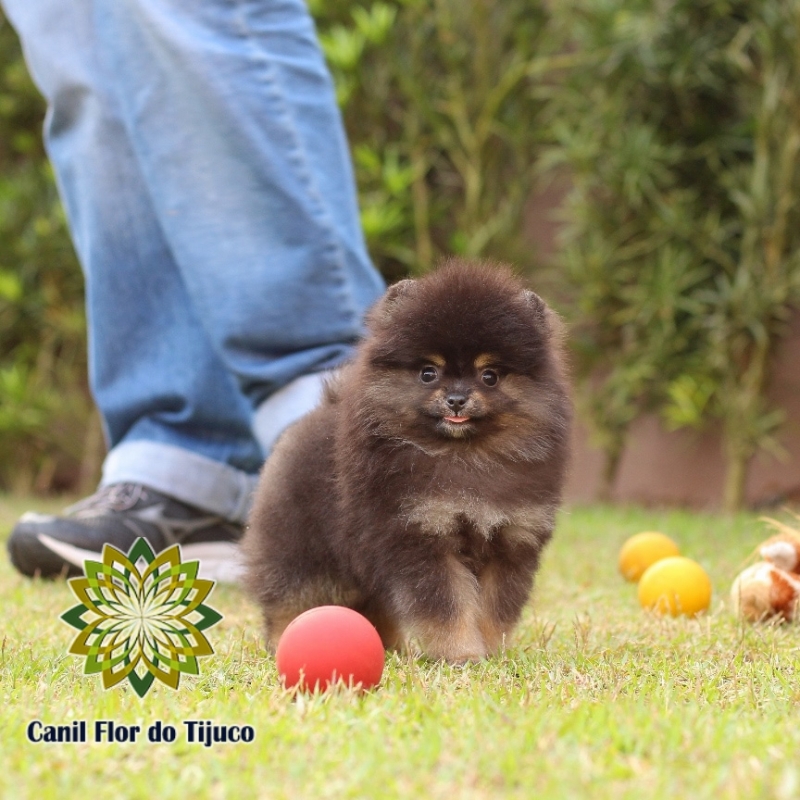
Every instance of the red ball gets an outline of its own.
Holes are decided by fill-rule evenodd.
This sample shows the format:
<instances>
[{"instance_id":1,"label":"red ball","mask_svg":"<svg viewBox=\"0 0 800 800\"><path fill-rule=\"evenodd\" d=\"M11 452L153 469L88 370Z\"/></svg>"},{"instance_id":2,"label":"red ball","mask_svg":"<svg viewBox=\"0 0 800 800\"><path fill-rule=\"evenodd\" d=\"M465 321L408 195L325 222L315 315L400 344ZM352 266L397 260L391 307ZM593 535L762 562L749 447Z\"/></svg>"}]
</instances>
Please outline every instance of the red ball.
<instances>
[{"instance_id":1,"label":"red ball","mask_svg":"<svg viewBox=\"0 0 800 800\"><path fill-rule=\"evenodd\" d=\"M354 610L340 606L320 606L302 613L286 627L277 645L276 660L278 671L288 689L298 685L304 689L325 689L340 680L346 685L369 690L380 682L384 665L384 649L378 632L366 618Z\"/></svg>"}]
</instances>

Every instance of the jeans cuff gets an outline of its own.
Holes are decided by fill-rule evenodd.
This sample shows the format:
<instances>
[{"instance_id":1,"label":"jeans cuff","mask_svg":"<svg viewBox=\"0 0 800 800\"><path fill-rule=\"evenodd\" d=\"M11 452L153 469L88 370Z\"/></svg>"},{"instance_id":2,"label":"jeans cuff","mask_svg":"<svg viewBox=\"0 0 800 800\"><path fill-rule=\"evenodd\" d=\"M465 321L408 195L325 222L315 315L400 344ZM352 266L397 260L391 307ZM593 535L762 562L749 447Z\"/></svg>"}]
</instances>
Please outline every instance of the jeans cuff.
<instances>
[{"instance_id":1,"label":"jeans cuff","mask_svg":"<svg viewBox=\"0 0 800 800\"><path fill-rule=\"evenodd\" d=\"M174 445L148 441L134 441L119 444L109 452L103 464L101 486L123 482L139 483L187 504L218 515L233 522L245 523L250 509L258 478L234 468Z\"/></svg>"},{"instance_id":2,"label":"jeans cuff","mask_svg":"<svg viewBox=\"0 0 800 800\"><path fill-rule=\"evenodd\" d=\"M253 433L265 454L269 454L273 448L276 441L287 427L302 417L318 405L322 397L325 384L335 373L334 369L322 372L307 374L295 379L268 397L256 410L252 425Z\"/></svg>"}]
</instances>

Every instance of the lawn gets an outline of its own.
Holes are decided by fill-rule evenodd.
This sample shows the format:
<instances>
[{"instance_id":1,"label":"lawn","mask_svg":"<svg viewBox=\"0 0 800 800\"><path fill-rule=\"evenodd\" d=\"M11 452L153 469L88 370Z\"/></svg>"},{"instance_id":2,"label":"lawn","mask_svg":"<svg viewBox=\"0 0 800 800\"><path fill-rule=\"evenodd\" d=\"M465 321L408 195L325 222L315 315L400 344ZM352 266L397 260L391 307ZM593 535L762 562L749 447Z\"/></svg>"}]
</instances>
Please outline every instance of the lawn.
<instances>
[{"instance_id":1,"label":"lawn","mask_svg":"<svg viewBox=\"0 0 800 800\"><path fill-rule=\"evenodd\" d=\"M20 798L124 797L297 798L679 798L800 797L800 725L795 704L800 700L800 641L796 628L741 625L732 615L727 596L732 579L767 531L753 514L730 518L681 512L595 506L565 510L540 572L534 598L505 654L484 663L461 669L390 654L381 687L365 696L342 690L327 695L295 698L280 688L274 665L261 650L258 611L235 587L217 587L210 601L225 619L208 633L216 652L201 662L201 677L185 680L177 692L158 685L142 701L128 687L103 691L97 677L82 675L82 660L66 653L74 632L57 617L75 602L64 583L31 582L16 575L4 554L0 557L0 699L0 796ZM676 539L683 553L701 562L714 581L712 612L698 620L656 618L639 610L634 587L624 582L615 570L618 549L627 536L644 529L660 529ZM27 741L26 727L35 718L54 725L80 720L149 725L158 719L179 729L176 743L36 744ZM257 736L252 744L189 745L184 732L186 720L212 720L217 724L253 726ZM0 498L0 541L28 502ZM44 510L59 506L55 501L36 506Z\"/></svg>"}]
</instances>

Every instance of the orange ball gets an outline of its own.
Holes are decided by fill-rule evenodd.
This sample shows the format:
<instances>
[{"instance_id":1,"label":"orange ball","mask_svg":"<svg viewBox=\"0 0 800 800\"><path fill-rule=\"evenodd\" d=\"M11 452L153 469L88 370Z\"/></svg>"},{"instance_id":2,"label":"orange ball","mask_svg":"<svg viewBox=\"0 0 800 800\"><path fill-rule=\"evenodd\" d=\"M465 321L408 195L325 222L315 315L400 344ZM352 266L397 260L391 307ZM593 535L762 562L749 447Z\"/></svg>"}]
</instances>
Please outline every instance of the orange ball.
<instances>
[{"instance_id":1,"label":"orange ball","mask_svg":"<svg viewBox=\"0 0 800 800\"><path fill-rule=\"evenodd\" d=\"M712 587L710 579L704 569L696 562L689 558L677 556L660 560L648 568L639 580L638 593L640 604L645 608L653 610L660 614L681 615L693 617L709 608L712 594Z\"/></svg>"},{"instance_id":2,"label":"orange ball","mask_svg":"<svg viewBox=\"0 0 800 800\"><path fill-rule=\"evenodd\" d=\"M348 686L370 689L380 682L384 666L384 649L378 632L366 618L354 610L340 606L320 606L302 613L287 626L279 640L276 652L276 662L279 673L287 688L297 686L305 690L324 690L340 681Z\"/></svg>"},{"instance_id":3,"label":"orange ball","mask_svg":"<svg viewBox=\"0 0 800 800\"><path fill-rule=\"evenodd\" d=\"M636 582L651 565L664 558L679 555L679 549L677 545L672 539L660 532L646 531L630 537L624 544L620 551L618 563L619 569L625 579L631 582Z\"/></svg>"}]
</instances>

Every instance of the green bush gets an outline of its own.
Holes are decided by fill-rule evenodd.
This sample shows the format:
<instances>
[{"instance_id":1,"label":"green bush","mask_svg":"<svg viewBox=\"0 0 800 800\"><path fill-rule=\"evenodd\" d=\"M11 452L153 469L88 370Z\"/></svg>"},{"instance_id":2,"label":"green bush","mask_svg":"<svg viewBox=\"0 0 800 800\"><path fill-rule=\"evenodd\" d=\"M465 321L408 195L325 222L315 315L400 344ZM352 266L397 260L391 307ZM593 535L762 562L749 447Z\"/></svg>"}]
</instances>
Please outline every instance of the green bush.
<instances>
[{"instance_id":1,"label":"green bush","mask_svg":"<svg viewBox=\"0 0 800 800\"><path fill-rule=\"evenodd\" d=\"M388 278L427 270L442 253L507 258L530 270L537 256L523 238L522 214L542 145L544 102L536 92L548 67L547 4L544 0L362 0L313 0L310 4L316 19L322 45L334 75L355 162L365 232L372 256Z\"/></svg>"},{"instance_id":2,"label":"green bush","mask_svg":"<svg viewBox=\"0 0 800 800\"><path fill-rule=\"evenodd\" d=\"M16 37L8 24L0 16L0 332L0 483L0 489L42 490L73 488L86 468L85 447L87 436L96 438L96 428L86 387L86 352L81 275L75 258L49 166L43 154L41 132L45 105L28 77Z\"/></svg>"},{"instance_id":3,"label":"green bush","mask_svg":"<svg viewBox=\"0 0 800 800\"><path fill-rule=\"evenodd\" d=\"M728 462L724 503L729 509L741 505L747 462L759 448L773 447L781 415L765 403L770 355L793 305L800 299L800 26L800 4L794 0L571 0L553 5L556 25L570 47L575 62L552 92L549 112L555 144L545 163L550 167L565 165L574 182L565 209L566 231L563 262L574 291L576 341L582 378L581 401L608 456L608 482L612 481L630 423L644 411L657 411L672 428L722 423Z\"/></svg>"}]
</instances>

